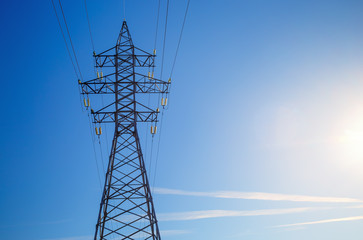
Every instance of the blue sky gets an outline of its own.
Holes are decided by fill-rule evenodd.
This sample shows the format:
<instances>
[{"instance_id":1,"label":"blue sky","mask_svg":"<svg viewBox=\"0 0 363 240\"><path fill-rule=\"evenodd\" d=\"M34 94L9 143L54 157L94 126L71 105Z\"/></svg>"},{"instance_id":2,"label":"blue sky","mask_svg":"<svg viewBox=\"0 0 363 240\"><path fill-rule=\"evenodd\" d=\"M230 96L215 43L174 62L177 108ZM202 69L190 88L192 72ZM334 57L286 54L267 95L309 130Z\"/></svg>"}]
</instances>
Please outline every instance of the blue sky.
<instances>
[{"instance_id":1,"label":"blue sky","mask_svg":"<svg viewBox=\"0 0 363 240\"><path fill-rule=\"evenodd\" d=\"M295 1L233 0L221 1L192 0L174 75L169 108L164 115L157 171L155 175L155 151L150 178L155 178L154 199L163 239L240 239L303 240L307 239L356 240L363 238L363 206L363 102L361 91L363 87L363 3L359 1ZM87 115L80 106L77 83L50 1L7 1L1 9L2 49L1 127L0 210L0 233L3 240L91 240L94 231L101 193ZM97 1L87 0L96 51L101 51L114 45L123 20L122 1ZM83 1L62 0L63 5L84 79L94 78L92 52ZM153 51L157 6L157 0L126 0L126 17L135 45L143 49ZM170 8L165 57L165 72L169 75L186 4L184 0L170 0ZM158 44L158 64L160 72L162 42L160 34ZM107 156L107 141L104 133L102 140L103 157ZM99 165L101 161L100 147L96 144L96 153ZM150 160L150 151L145 151L147 166ZM162 17L165 11L165 1L162 1ZM159 32L165 24L162 18Z\"/></svg>"}]
</instances>

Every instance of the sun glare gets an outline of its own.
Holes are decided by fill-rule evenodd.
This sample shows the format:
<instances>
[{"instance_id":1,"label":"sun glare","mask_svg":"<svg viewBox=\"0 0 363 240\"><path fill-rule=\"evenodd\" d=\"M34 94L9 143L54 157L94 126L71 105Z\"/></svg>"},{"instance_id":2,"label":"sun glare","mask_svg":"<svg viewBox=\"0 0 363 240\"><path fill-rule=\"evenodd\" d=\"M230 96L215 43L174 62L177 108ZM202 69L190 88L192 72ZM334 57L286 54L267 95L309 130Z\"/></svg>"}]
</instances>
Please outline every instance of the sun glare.
<instances>
[{"instance_id":1,"label":"sun glare","mask_svg":"<svg viewBox=\"0 0 363 240\"><path fill-rule=\"evenodd\" d=\"M340 144L341 142L344 151L344 155L345 155L351 159L355 160L359 160L363 159L363 125L361 129L349 129L345 130L343 135L340 139Z\"/></svg>"}]
</instances>

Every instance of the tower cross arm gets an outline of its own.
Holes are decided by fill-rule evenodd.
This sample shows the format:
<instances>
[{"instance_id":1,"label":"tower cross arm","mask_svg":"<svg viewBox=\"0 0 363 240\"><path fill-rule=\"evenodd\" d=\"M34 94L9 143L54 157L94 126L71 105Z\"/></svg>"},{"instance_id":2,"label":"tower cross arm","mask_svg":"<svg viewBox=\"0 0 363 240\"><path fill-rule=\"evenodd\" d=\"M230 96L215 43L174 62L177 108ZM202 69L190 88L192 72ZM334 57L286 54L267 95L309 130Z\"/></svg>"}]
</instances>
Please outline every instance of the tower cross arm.
<instances>
[{"instance_id":1,"label":"tower cross arm","mask_svg":"<svg viewBox=\"0 0 363 240\"><path fill-rule=\"evenodd\" d=\"M116 102L111 103L104 107L95 111L95 110L91 109L91 113L93 116L93 123L114 123L117 118L117 122L156 122L158 121L157 117L160 109L152 109L137 101L136 102L125 105L123 104L120 108L116 110L115 107L121 104ZM133 109L133 104L136 103L137 109ZM127 98L127 96L124 97Z\"/></svg>"},{"instance_id":2,"label":"tower cross arm","mask_svg":"<svg viewBox=\"0 0 363 240\"><path fill-rule=\"evenodd\" d=\"M120 111L116 113L115 111L100 111L92 113L94 120L93 118L93 123L114 123L116 114L118 114L118 122L133 122L136 114L136 122L158 122L157 115L158 117L158 111L154 111L150 110L152 111L136 111L135 115L133 111Z\"/></svg>"},{"instance_id":3,"label":"tower cross arm","mask_svg":"<svg viewBox=\"0 0 363 240\"><path fill-rule=\"evenodd\" d=\"M135 67L155 67L155 60L156 54L151 54L139 48L132 46L128 47L128 48L116 51L118 49L118 45L114 47L109 49L99 54L94 54L96 65L96 67L116 67L116 60L123 62L123 63L134 64Z\"/></svg>"},{"instance_id":4,"label":"tower cross arm","mask_svg":"<svg viewBox=\"0 0 363 240\"><path fill-rule=\"evenodd\" d=\"M137 47L134 47L134 57L135 67L155 67L155 59L156 55L155 54L151 54Z\"/></svg>"},{"instance_id":5,"label":"tower cross arm","mask_svg":"<svg viewBox=\"0 0 363 240\"><path fill-rule=\"evenodd\" d=\"M134 85L136 86L135 93L169 93L170 83L150 76L147 76L143 74L135 73L136 77L136 81L132 81L125 77L125 79L121 79L117 84L114 77L116 73L112 73L101 77L84 82L79 82L83 94L112 94L116 93L116 83L118 86L118 91L124 91L130 88L130 92L135 90L131 87Z\"/></svg>"}]
</instances>

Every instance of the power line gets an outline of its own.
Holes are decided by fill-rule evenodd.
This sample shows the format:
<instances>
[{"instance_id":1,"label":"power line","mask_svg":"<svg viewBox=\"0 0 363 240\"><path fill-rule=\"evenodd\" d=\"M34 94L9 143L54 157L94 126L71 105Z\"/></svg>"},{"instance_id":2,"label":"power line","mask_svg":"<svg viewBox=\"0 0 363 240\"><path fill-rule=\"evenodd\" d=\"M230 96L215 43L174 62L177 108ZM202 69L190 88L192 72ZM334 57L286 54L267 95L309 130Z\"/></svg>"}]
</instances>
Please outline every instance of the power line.
<instances>
[{"instance_id":1,"label":"power line","mask_svg":"<svg viewBox=\"0 0 363 240\"><path fill-rule=\"evenodd\" d=\"M162 79L164 63L165 55L166 36L167 34L167 25L168 21L169 5L170 1L168 0L167 1L166 12L165 19L165 23L163 41L162 56L161 71L160 75L160 79ZM153 182L155 182L156 173L156 169L158 160L158 155L155 160L154 180ZM150 159L152 162L153 145L154 141L152 139L151 150L151 155ZM159 0L158 13L158 17L157 24L159 20L159 12L160 6L160 2ZM161 132L159 134L159 138L158 143L159 145ZM160 94L158 97L158 101L160 104ZM155 46L156 44L156 40L157 38L155 36ZM152 187L154 187L153 184ZM151 162L150 165L151 167ZM162 114L163 116L163 113ZM156 124L157 126L157 123Z\"/></svg>"},{"instance_id":2,"label":"power line","mask_svg":"<svg viewBox=\"0 0 363 240\"><path fill-rule=\"evenodd\" d=\"M105 174L106 173L105 170L105 165L103 155L102 147L101 143L100 136L98 136L98 140L100 148L101 157L102 165L103 173Z\"/></svg>"},{"instance_id":3,"label":"power line","mask_svg":"<svg viewBox=\"0 0 363 240\"><path fill-rule=\"evenodd\" d=\"M74 48L73 44L69 30L66 20L63 9L62 5L60 0L58 0L62 14L66 28L68 35L71 45L73 53L75 58L76 64L78 68L79 73L82 81L83 81L82 73L81 72L78 62L76 54Z\"/></svg>"},{"instance_id":4,"label":"power line","mask_svg":"<svg viewBox=\"0 0 363 240\"><path fill-rule=\"evenodd\" d=\"M61 25L60 20L57 13L55 5L53 0L51 0L53 6L54 12L56 16L58 22L59 28L60 28L63 39L66 46L67 51L70 59L73 66L74 71L76 75L77 79L79 79L77 71L70 52L67 42L65 37L64 32Z\"/></svg>"},{"instance_id":5,"label":"power line","mask_svg":"<svg viewBox=\"0 0 363 240\"><path fill-rule=\"evenodd\" d=\"M162 61L161 70L160 79L162 79L164 63L165 49L166 42L167 28L168 19L169 5L169 0L167 0L166 17L165 23L164 36L163 44L162 57Z\"/></svg>"},{"instance_id":6,"label":"power line","mask_svg":"<svg viewBox=\"0 0 363 240\"><path fill-rule=\"evenodd\" d=\"M94 145L95 138L93 134L92 128L92 124L91 119L89 115L89 114L88 112L89 124L89 125L92 143L95 159L95 161L97 169L98 178L100 186L101 191L102 189L102 183L100 173L100 169L99 169L97 157L95 143Z\"/></svg>"},{"instance_id":7,"label":"power line","mask_svg":"<svg viewBox=\"0 0 363 240\"><path fill-rule=\"evenodd\" d=\"M184 18L180 34L174 58L171 70L169 77L169 79L171 79L173 74L176 62L176 61L178 54L181 43L183 33L186 20L189 8L190 2L190 0L188 0L184 16ZM165 107L168 109L170 104L170 98L169 101L169 105ZM171 92L172 84L170 87L170 92ZM168 94L169 96L170 94L170 93Z\"/></svg>"},{"instance_id":8,"label":"power line","mask_svg":"<svg viewBox=\"0 0 363 240\"><path fill-rule=\"evenodd\" d=\"M162 1L158 0L158 5L156 23L155 33L154 46L154 51L156 51L157 40L159 24L160 14L160 8L161 2ZM145 133L145 146L146 160L148 156L149 156L147 151L148 149L148 130L150 126L150 123L147 124L147 129ZM151 169L152 157L153 143L154 138L152 137L150 152L149 165L148 172L151 177ZM152 71L154 74L155 65L155 63L152 67ZM148 106L150 103L150 95L148 95ZM158 100L159 103L160 99L160 97Z\"/></svg>"},{"instance_id":9,"label":"power line","mask_svg":"<svg viewBox=\"0 0 363 240\"><path fill-rule=\"evenodd\" d=\"M90 36L93 50L94 53L95 51L95 50L93 38L91 30L91 27L89 17L87 6L86 0L84 0L84 2L86 13L88 25L89 31Z\"/></svg>"},{"instance_id":10,"label":"power line","mask_svg":"<svg viewBox=\"0 0 363 240\"><path fill-rule=\"evenodd\" d=\"M177 47L173 63L170 75L170 79L171 78L173 73L177 57L180 46L180 45L182 38L183 33L186 20L188 11L189 10L190 0L188 0L186 9L183 22L179 38Z\"/></svg>"},{"instance_id":11,"label":"power line","mask_svg":"<svg viewBox=\"0 0 363 240\"><path fill-rule=\"evenodd\" d=\"M67 25L66 20L60 0L59 1L60 6L64 22L67 30L68 35L74 55L73 58L70 50L60 21L56 8L56 7L53 0L51 0L53 7L58 23L59 27L61 31L64 42L74 70L74 71L78 80L80 75L82 80L83 80L82 76L78 62L75 52L73 44L71 38L69 30ZM101 180L96 151L94 143L95 139L92 129L92 122L88 112L88 118L90 122L89 124L90 132L92 139L93 153L94 151L95 160L100 187L102 190L102 185ZM76 66L75 65L73 59L74 56L74 59L75 58L79 73L79 75L78 75ZM83 110L81 98L81 92L80 94L80 101L82 109ZM80 89L78 85L78 87L80 93Z\"/></svg>"},{"instance_id":12,"label":"power line","mask_svg":"<svg viewBox=\"0 0 363 240\"><path fill-rule=\"evenodd\" d=\"M89 33L92 45L93 52L95 53L95 47L92 33L91 28L90 20L87 6L87 2L88 1L84 0L85 9L87 18ZM104 160L102 151L101 140L99 139L100 150L101 154L102 166L104 166ZM105 125L106 141L106 146L108 150L108 145L107 128ZM94 61L94 70L96 74L95 64L96 66L95 58ZM103 95L102 98L102 105L104 105L103 100ZM104 167L103 168L103 172L105 172Z\"/></svg>"},{"instance_id":13,"label":"power line","mask_svg":"<svg viewBox=\"0 0 363 240\"><path fill-rule=\"evenodd\" d=\"M177 57L181 42L185 24L189 8L190 2L190 0L188 0L185 12L182 26L177 46L176 51L173 62L172 68L170 74L170 78L171 78L173 73L176 62ZM160 123L160 130L157 146L156 158L154 174L153 182L152 186L154 191L155 182L156 178L156 172L159 155L160 146L162 129L164 113L164 111L163 109ZM161 59L164 59L165 38L166 36L166 27L165 25L164 39L163 54L163 58ZM167 13L168 15L169 0L168 1L167 9ZM167 23L167 16L166 18L166 25ZM163 65L162 63L162 67L163 69Z\"/></svg>"},{"instance_id":14,"label":"power line","mask_svg":"<svg viewBox=\"0 0 363 240\"><path fill-rule=\"evenodd\" d=\"M152 190L154 192L155 183L156 179L156 174L157 166L159 155L159 150L161 138L162 129L162 125L163 121L164 111L162 111L161 123L160 124L159 136L157 146L156 159L155 163L154 174L152 186L153 187Z\"/></svg>"},{"instance_id":15,"label":"power line","mask_svg":"<svg viewBox=\"0 0 363 240\"><path fill-rule=\"evenodd\" d=\"M69 49L68 44L66 40L66 38L61 24L57 11L53 0L51 0L53 7L54 12L56 16L57 20L62 36L63 39L67 50L68 55L71 61L75 74L77 78L78 79L79 79L79 75L78 75L76 67L74 63L73 58ZM81 96L80 94L80 103L82 111L83 111L83 108ZM78 86L79 94L81 91L79 85Z\"/></svg>"},{"instance_id":16,"label":"power line","mask_svg":"<svg viewBox=\"0 0 363 240\"><path fill-rule=\"evenodd\" d=\"M154 45L154 49L156 49L157 38L158 32L159 21L160 9L161 2L162 1L158 0L158 4L157 17L156 27L155 36Z\"/></svg>"}]
</instances>

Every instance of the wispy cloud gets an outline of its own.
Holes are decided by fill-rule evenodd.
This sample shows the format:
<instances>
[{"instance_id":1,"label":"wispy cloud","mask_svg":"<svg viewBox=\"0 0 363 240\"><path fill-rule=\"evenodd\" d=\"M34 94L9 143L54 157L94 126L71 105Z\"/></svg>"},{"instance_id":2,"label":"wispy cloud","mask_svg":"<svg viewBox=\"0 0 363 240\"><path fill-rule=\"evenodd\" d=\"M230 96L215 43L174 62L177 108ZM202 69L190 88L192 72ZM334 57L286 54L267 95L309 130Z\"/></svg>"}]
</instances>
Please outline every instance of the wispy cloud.
<instances>
[{"instance_id":1,"label":"wispy cloud","mask_svg":"<svg viewBox=\"0 0 363 240\"><path fill-rule=\"evenodd\" d=\"M356 205L354 206L347 206L344 208L363 208L363 205Z\"/></svg>"},{"instance_id":2,"label":"wispy cloud","mask_svg":"<svg viewBox=\"0 0 363 240\"><path fill-rule=\"evenodd\" d=\"M274 227L290 227L303 226L308 225L321 224L326 223L339 222L354 221L363 220L363 216L355 216L353 217L337 218L333 219L329 219L316 221L306 222L290 224L280 225Z\"/></svg>"},{"instance_id":3,"label":"wispy cloud","mask_svg":"<svg viewBox=\"0 0 363 240\"><path fill-rule=\"evenodd\" d=\"M210 197L216 198L237 199L264 200L275 201L283 201L306 202L310 202L333 203L362 203L363 201L358 199L351 198L331 197L308 196L304 195L279 194L275 193L253 192L247 192L227 191L205 192L197 192L178 190L174 189L160 188L155 188L154 190L156 194L173 195L193 196Z\"/></svg>"},{"instance_id":4,"label":"wispy cloud","mask_svg":"<svg viewBox=\"0 0 363 240\"><path fill-rule=\"evenodd\" d=\"M190 231L182 230L163 230L161 231L160 232L160 233L163 237L168 236L180 235L192 233Z\"/></svg>"},{"instance_id":5,"label":"wispy cloud","mask_svg":"<svg viewBox=\"0 0 363 240\"><path fill-rule=\"evenodd\" d=\"M212 218L231 217L254 216L278 215L284 214L288 214L305 212L313 210L319 210L322 208L289 208L287 209L269 209L263 210L241 211L219 210L193 211L187 212L165 213L158 214L158 219L161 221L179 221L192 220Z\"/></svg>"},{"instance_id":6,"label":"wispy cloud","mask_svg":"<svg viewBox=\"0 0 363 240\"><path fill-rule=\"evenodd\" d=\"M276 231L276 232L280 233L279 232L281 233L282 232L287 232L294 231L303 230L307 228L304 226L296 226L294 227L286 228L282 228Z\"/></svg>"}]
</instances>

